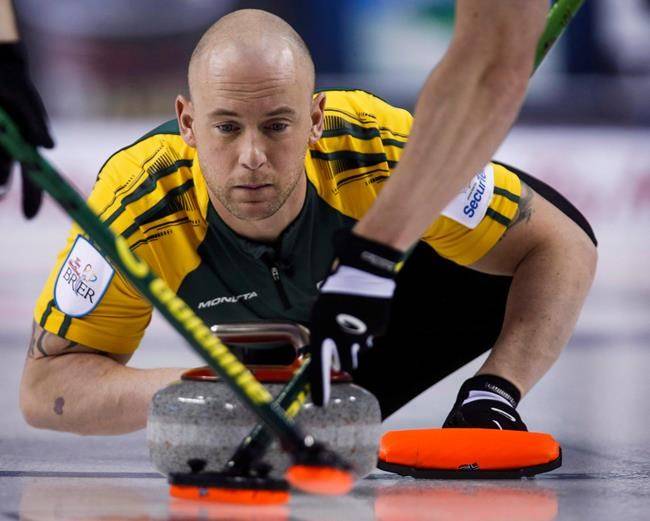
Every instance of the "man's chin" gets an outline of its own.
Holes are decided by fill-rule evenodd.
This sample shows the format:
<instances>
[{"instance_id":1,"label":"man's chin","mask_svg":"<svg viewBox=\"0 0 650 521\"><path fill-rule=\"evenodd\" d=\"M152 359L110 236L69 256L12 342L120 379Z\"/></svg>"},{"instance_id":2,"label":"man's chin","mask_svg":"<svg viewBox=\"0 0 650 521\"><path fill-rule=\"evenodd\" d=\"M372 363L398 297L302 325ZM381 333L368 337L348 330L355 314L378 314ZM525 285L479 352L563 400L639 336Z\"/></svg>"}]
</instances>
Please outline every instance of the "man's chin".
<instances>
[{"instance_id":1,"label":"man's chin","mask_svg":"<svg viewBox=\"0 0 650 521\"><path fill-rule=\"evenodd\" d=\"M232 214L239 219L247 221L257 221L265 219L272 216L276 211L269 207L268 202L248 202L244 203L237 203L235 211L231 211Z\"/></svg>"}]
</instances>

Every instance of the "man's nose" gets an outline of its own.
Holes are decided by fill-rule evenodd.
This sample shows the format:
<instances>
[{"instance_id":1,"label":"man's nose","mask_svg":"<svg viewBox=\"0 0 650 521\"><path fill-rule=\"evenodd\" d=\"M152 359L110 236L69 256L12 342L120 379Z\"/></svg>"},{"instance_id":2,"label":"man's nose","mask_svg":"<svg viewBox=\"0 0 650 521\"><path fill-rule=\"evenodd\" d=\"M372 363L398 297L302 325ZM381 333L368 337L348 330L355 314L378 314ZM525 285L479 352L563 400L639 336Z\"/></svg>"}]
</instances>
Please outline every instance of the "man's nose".
<instances>
[{"instance_id":1,"label":"man's nose","mask_svg":"<svg viewBox=\"0 0 650 521\"><path fill-rule=\"evenodd\" d=\"M261 143L261 140L251 132L244 136L241 145L239 162L245 168L251 170L256 170L263 166L267 160L267 158Z\"/></svg>"}]
</instances>

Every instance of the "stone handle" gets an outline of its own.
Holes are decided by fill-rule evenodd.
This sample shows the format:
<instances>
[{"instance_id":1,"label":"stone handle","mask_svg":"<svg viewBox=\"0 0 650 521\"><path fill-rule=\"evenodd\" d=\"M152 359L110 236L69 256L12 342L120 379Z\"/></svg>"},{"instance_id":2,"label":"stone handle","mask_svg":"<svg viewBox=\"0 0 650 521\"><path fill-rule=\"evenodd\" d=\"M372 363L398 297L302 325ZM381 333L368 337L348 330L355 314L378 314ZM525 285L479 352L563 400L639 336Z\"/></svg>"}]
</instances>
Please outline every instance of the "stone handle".
<instances>
[{"instance_id":1,"label":"stone handle","mask_svg":"<svg viewBox=\"0 0 650 521\"><path fill-rule=\"evenodd\" d=\"M296 356L300 356L303 348L309 344L309 330L300 324L288 322L240 322L242 323L224 324L219 324L211 326L211 331L217 335L220 339L226 343L230 342L235 343L269 343L282 341L291 344L296 351Z\"/></svg>"}]
</instances>

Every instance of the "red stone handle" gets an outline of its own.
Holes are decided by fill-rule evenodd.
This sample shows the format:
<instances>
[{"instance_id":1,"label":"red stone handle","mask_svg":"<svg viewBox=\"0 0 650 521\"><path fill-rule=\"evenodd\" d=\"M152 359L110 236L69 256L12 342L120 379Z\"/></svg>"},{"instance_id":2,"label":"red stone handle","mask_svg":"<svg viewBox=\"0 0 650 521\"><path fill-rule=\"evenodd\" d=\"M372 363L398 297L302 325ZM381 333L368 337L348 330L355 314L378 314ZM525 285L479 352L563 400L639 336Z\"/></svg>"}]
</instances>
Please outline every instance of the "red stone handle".
<instances>
[{"instance_id":1,"label":"red stone handle","mask_svg":"<svg viewBox=\"0 0 650 521\"><path fill-rule=\"evenodd\" d=\"M309 344L309 330L300 324L287 322L244 322L240 323L215 325L210 328L224 343L260 343L285 342L291 344L296 351L296 358L292 364L283 366L267 365L249 365L248 367L259 381L263 383L281 383L288 382L302 363L303 348ZM206 381L217 381L218 377L209 366L205 366L186 371L182 376L181 380ZM346 372L332 373L332 382L351 382L351 378Z\"/></svg>"}]
</instances>

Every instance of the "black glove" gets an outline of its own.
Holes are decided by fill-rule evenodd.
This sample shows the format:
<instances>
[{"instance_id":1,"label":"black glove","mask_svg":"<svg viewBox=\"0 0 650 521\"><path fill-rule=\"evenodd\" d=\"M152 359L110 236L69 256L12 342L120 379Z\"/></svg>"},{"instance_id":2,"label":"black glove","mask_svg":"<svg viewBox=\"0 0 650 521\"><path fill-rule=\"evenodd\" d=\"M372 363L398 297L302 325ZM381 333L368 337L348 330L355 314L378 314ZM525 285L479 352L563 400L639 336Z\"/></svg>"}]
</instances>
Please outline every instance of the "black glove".
<instances>
[{"instance_id":1,"label":"black glove","mask_svg":"<svg viewBox=\"0 0 650 521\"><path fill-rule=\"evenodd\" d=\"M326 405L329 399L331 369L349 372L358 366L358 354L372 346L373 337L384 333L388 324L391 300L393 296L398 263L404 256L403 252L359 236L345 228L334 233L335 259L330 273L321 286L317 300L311 311L311 331L309 351L311 355L310 378L312 401L319 406Z\"/></svg>"},{"instance_id":2,"label":"black glove","mask_svg":"<svg viewBox=\"0 0 650 521\"><path fill-rule=\"evenodd\" d=\"M516 409L521 396L519 391L512 383L505 379L495 375L481 374L465 381L460 390L456 401L442 428L462 428L466 427L524 431L528 430Z\"/></svg>"},{"instance_id":3,"label":"black glove","mask_svg":"<svg viewBox=\"0 0 650 521\"><path fill-rule=\"evenodd\" d=\"M2 43L0 47L0 107L7 112L16 124L23 138L31 145L48 148L53 148L54 144L47 128L47 116L41 100L35 88L30 79L24 52L21 43ZM42 191L29 178L23 165L21 168L23 188L22 201L23 214L28 218L35 216L40 206L42 199ZM0 200L8 193L12 166L14 161L4 149L0 146Z\"/></svg>"}]
</instances>

